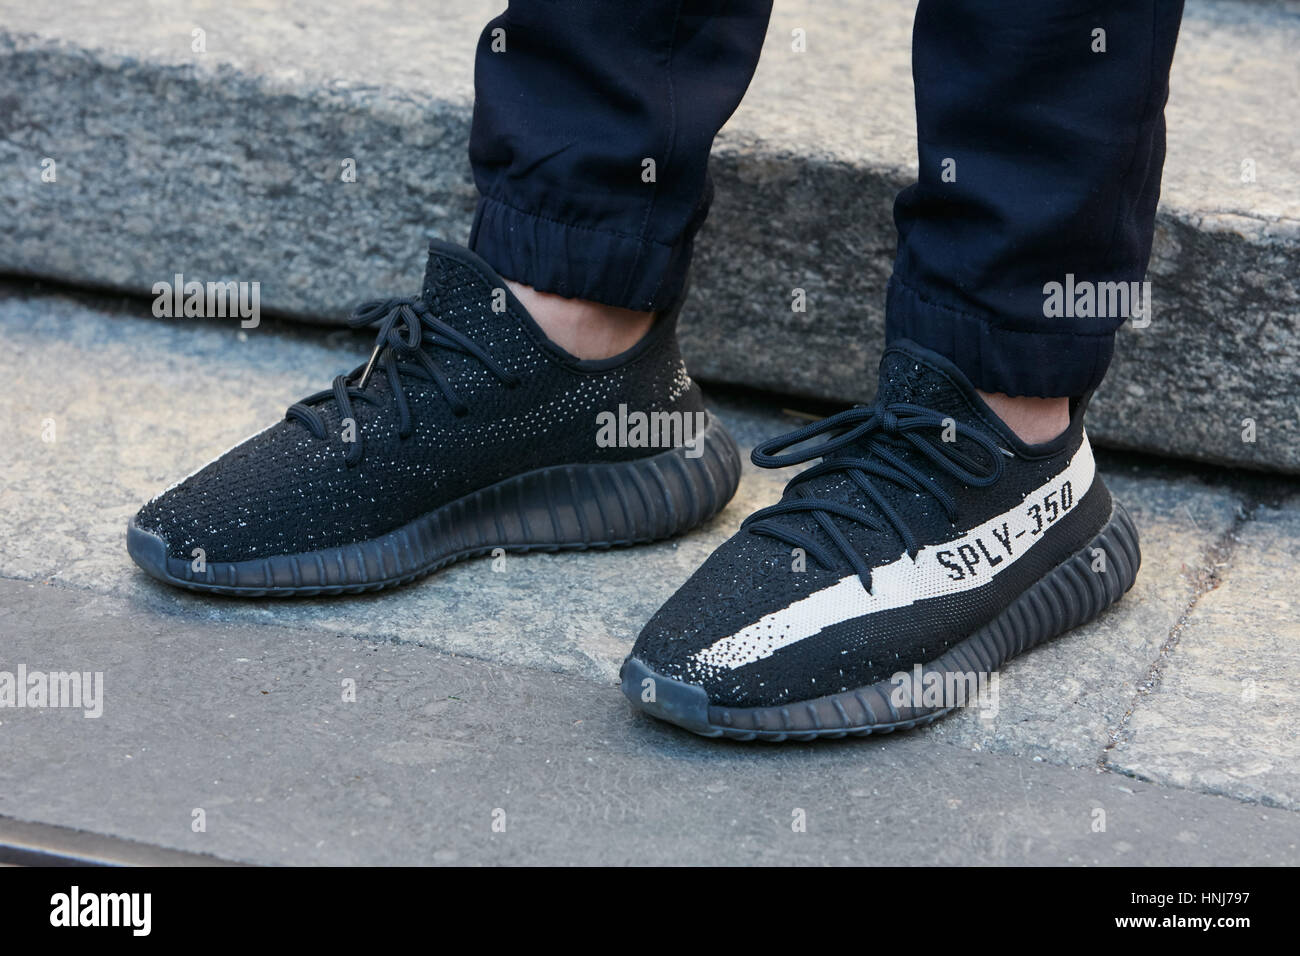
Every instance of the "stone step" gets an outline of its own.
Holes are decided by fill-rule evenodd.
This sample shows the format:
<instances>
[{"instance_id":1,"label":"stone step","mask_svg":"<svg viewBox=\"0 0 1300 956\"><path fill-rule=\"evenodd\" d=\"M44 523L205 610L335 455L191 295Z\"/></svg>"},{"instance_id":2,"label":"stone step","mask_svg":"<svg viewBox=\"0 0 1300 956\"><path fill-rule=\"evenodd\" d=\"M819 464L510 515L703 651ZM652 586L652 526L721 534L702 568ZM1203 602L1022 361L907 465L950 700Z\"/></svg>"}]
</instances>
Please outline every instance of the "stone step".
<instances>
[{"instance_id":1,"label":"stone step","mask_svg":"<svg viewBox=\"0 0 1300 956\"><path fill-rule=\"evenodd\" d=\"M427 236L464 240L475 196L464 153L471 105L473 41L500 1L373 0L339 5L317 0L229 0L219 3L65 0L57 8L0 0L0 210L0 269L144 294L176 273L201 280L260 281L263 309L335 323L361 298L416 288ZM893 255L892 196L915 175L914 123L909 58L911 0L868 0L844 7L789 0L778 5L753 88L715 146L716 205L699 247L695 296L682 331L692 369L701 378L839 401L869 400L883 336L883 292ZM1190 0L1179 46L1169 107L1169 156L1151 271L1155 311L1150 327L1122 331L1114 369L1092 408L1090 429L1099 443L1289 472L1300 472L1300 73L1300 13L1295 3ZM790 312L790 289L799 286L810 296L807 314ZM807 53L790 49L795 28L807 31ZM342 182L342 163L355 159L357 180ZM41 181L46 159L55 162L56 181ZM1241 181L1249 159L1255 180Z\"/></svg>"}]
</instances>

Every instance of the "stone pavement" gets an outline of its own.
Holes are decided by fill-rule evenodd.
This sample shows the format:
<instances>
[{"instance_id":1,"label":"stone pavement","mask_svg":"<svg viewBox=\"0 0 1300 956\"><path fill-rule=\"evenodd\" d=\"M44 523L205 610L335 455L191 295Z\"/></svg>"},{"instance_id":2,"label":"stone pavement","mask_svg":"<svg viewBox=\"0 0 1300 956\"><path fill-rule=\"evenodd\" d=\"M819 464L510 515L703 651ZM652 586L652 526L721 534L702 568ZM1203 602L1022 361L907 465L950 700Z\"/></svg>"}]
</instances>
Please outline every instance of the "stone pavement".
<instances>
[{"instance_id":1,"label":"stone pavement","mask_svg":"<svg viewBox=\"0 0 1300 956\"><path fill-rule=\"evenodd\" d=\"M747 467L737 499L705 528L678 541L605 553L509 556L500 572L487 560L458 565L401 591L342 599L242 602L177 593L138 573L123 550L124 524L140 503L356 363L367 344L349 334L267 321L246 333L234 321L154 320L147 299L109 299L13 284L0 288L0 425L7 437L0 462L0 667L104 672L104 716L57 710L0 710L0 847L24 824L74 847L79 839L123 846L257 863L701 862L920 863L1297 863L1300 859L1300 743L1292 687L1300 675L1295 557L1300 553L1300 483L1100 452L1105 479L1130 508L1143 535L1144 565L1133 593L1098 621L1013 662L1002 671L996 717L966 711L919 732L785 748L702 741L631 713L614 685L618 665L647 616L751 510L777 497L784 476ZM746 446L799 420L767 400L724 391L712 403ZM807 833L791 832L795 810L806 812ZM344 679L356 681L356 702L343 702ZM207 830L193 832L194 811L202 810Z\"/></svg>"},{"instance_id":2,"label":"stone pavement","mask_svg":"<svg viewBox=\"0 0 1300 956\"><path fill-rule=\"evenodd\" d=\"M475 198L466 158L474 42L484 23L504 6L497 0L62 0L56 4L0 0L0 243L0 269L143 294L177 273L198 281L260 281L264 308L336 324L361 298L416 290L428 235L464 240ZM777 4L754 85L714 148L717 202L699 244L684 346L698 373L717 381L847 401L870 399L883 332L884 285L894 256L893 196L916 175L915 123L909 56L914 0L784 0ZM1300 136L1300 5L1293 0L1189 0L1173 69L1166 168L1150 273L1154 314L1149 328L1123 330L1114 366L1093 407L1092 432L1114 445L1300 473ZM806 290L808 312L790 310L794 288ZM754 350L753 339L785 343L782 349ZM1255 422L1255 441L1241 440L1246 418ZM806 52L793 50L794 30L804 30ZM355 160L356 181L341 177L347 159Z\"/></svg>"}]
</instances>

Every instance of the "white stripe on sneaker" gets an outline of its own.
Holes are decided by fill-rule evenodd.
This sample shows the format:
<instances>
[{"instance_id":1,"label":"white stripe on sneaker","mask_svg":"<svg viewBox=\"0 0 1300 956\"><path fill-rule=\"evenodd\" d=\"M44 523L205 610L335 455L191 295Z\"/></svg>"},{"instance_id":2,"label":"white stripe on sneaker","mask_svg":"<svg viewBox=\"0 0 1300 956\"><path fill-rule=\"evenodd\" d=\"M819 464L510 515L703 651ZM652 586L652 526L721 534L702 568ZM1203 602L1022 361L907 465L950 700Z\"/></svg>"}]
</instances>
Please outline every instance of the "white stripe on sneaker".
<instances>
[{"instance_id":1,"label":"white stripe on sneaker","mask_svg":"<svg viewBox=\"0 0 1300 956\"><path fill-rule=\"evenodd\" d=\"M771 656L777 651L812 636L833 625L876 612L905 607L919 601L963 592L985 585L1028 552L1047 530L1080 500L1092 485L1096 466L1086 434L1079 448L1063 471L1026 495L1015 507L948 541L920 548L914 561L906 554L872 571L872 592L868 592L854 573L777 611L695 653L692 658L706 668L732 670Z\"/></svg>"}]
</instances>

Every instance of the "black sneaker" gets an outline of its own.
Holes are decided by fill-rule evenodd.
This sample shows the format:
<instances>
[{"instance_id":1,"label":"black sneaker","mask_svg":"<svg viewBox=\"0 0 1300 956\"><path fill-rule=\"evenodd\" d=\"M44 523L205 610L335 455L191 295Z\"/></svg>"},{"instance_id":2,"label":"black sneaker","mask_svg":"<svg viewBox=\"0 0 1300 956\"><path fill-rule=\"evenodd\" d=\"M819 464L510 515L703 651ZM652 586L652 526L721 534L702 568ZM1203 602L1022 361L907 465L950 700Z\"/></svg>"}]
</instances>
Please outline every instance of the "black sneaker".
<instances>
[{"instance_id":1,"label":"black sneaker","mask_svg":"<svg viewBox=\"0 0 1300 956\"><path fill-rule=\"evenodd\" d=\"M1028 447L1004 426L950 361L906 341L885 351L876 404L851 409L758 446L751 457L761 467L780 467L823 458L789 482L781 502L752 514L735 536L722 545L647 624L622 668L622 689L631 701L651 714L706 736L774 740L869 734L926 724L958 705L1008 658L1097 616L1132 586L1140 561L1136 529L1098 476L1082 423L1085 400L1075 403L1068 431L1051 442ZM819 436L831 436L809 450L786 451Z\"/></svg>"},{"instance_id":2,"label":"black sneaker","mask_svg":"<svg viewBox=\"0 0 1300 956\"><path fill-rule=\"evenodd\" d=\"M359 592L404 583L456 560L495 551L604 547L650 541L684 532L722 509L736 490L741 468L735 444L719 422L706 413L699 388L687 375L675 338L677 307L660 316L643 341L608 361L581 361L553 345L492 269L465 248L434 242L421 297L366 303L349 320L353 326L379 325L378 341L368 364L334 380L333 386L292 406L284 418L146 504L129 524L127 543L132 558L153 577L192 590L238 595L308 595Z\"/></svg>"}]
</instances>

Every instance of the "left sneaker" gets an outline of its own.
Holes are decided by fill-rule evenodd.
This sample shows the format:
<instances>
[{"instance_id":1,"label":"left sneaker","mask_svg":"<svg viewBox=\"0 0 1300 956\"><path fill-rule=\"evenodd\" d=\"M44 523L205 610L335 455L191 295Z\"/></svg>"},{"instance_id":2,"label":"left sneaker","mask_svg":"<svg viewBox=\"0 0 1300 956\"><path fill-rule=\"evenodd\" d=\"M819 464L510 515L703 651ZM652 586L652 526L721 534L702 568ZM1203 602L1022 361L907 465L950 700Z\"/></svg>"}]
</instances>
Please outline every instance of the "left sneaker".
<instances>
[{"instance_id":1,"label":"left sneaker","mask_svg":"<svg viewBox=\"0 0 1300 956\"><path fill-rule=\"evenodd\" d=\"M705 408L702 393L686 372L674 332L682 300L664 312L636 345L609 360L581 360L556 346L488 264L467 249L438 241L432 242L422 294L367 303L354 312L350 325L379 328L369 362L335 379L331 387L292 405L282 419L148 502L127 526L127 552L144 571L165 583L195 591L241 597L351 594L405 584L456 561L497 552L605 548L656 540L688 531L722 509L738 487L741 461L732 438Z\"/></svg>"},{"instance_id":2,"label":"left sneaker","mask_svg":"<svg viewBox=\"0 0 1300 956\"><path fill-rule=\"evenodd\" d=\"M704 736L773 741L887 732L930 722L957 707L1010 657L1096 617L1132 587L1140 562L1136 528L1098 476L1082 422L1086 399L1075 403L1069 428L1052 442L1028 446L998 419L959 370L942 356L903 341L883 354L878 399L757 446L751 458L761 467L782 467L822 459L790 481L780 502L753 514L649 621L621 670L623 693L642 710ZM830 436L808 450L787 451L820 436Z\"/></svg>"}]
</instances>

